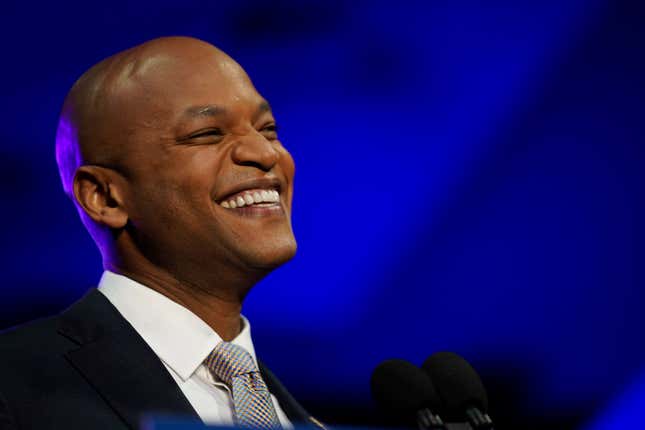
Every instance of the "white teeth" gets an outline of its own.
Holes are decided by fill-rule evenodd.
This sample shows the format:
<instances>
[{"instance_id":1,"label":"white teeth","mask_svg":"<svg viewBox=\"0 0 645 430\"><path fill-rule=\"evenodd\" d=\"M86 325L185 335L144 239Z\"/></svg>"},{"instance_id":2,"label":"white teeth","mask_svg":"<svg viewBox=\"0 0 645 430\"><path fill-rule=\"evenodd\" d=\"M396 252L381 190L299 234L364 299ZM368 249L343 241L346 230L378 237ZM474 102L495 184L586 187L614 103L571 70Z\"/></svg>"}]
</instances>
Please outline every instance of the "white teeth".
<instances>
[{"instance_id":1,"label":"white teeth","mask_svg":"<svg viewBox=\"0 0 645 430\"><path fill-rule=\"evenodd\" d=\"M249 192L245 193L227 201L222 202L220 205L225 208L233 209L260 203L277 203L280 199L278 191L274 190L259 190L257 191Z\"/></svg>"}]
</instances>

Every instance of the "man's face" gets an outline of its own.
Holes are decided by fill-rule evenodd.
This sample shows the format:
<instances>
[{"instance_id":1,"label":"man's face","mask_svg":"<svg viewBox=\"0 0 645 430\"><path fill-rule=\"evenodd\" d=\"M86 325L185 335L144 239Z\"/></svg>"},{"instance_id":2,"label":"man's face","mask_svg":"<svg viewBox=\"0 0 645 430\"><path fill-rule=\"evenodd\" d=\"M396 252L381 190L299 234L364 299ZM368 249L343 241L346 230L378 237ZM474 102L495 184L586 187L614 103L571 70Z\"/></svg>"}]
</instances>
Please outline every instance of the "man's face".
<instances>
[{"instance_id":1,"label":"man's face","mask_svg":"<svg viewBox=\"0 0 645 430\"><path fill-rule=\"evenodd\" d=\"M124 175L128 182L126 204L132 236L144 255L155 264L189 280L195 270L238 271L272 269L294 256L296 245L290 223L294 161L278 139L275 120L267 102L259 95L242 69L228 57L200 44L176 54L158 54L136 64L136 68L126 81L117 84L121 103L117 103L120 126L109 132L111 139L118 139L125 144Z\"/></svg>"}]
</instances>

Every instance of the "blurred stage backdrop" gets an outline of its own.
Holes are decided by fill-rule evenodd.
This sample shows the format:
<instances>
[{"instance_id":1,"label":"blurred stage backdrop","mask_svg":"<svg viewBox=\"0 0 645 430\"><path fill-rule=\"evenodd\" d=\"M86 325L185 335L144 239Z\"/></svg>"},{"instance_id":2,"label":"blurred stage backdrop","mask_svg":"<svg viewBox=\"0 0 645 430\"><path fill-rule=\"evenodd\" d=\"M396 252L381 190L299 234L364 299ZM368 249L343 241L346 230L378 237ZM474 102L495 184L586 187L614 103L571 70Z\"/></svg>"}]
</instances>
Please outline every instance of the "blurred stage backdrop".
<instances>
[{"instance_id":1,"label":"blurred stage backdrop","mask_svg":"<svg viewBox=\"0 0 645 430\"><path fill-rule=\"evenodd\" d=\"M372 368L383 359L401 357L419 364L431 353L448 349L464 355L479 370L488 389L492 411L500 429L603 429L628 427L645 402L645 108L645 15L637 3L618 0L514 1L174 1L149 0L136 2L4 2L2 17L2 121L0 148L3 242L1 253L0 328L8 327L64 309L98 281L102 271L99 256L59 184L53 149L58 110L69 87L87 67L113 53L159 35L192 35L215 43L240 62L275 109L283 142L297 162L294 223L300 248L297 257L254 289L243 312L251 319L258 353L313 413L333 424L378 424L371 402L368 383Z\"/></svg>"}]
</instances>

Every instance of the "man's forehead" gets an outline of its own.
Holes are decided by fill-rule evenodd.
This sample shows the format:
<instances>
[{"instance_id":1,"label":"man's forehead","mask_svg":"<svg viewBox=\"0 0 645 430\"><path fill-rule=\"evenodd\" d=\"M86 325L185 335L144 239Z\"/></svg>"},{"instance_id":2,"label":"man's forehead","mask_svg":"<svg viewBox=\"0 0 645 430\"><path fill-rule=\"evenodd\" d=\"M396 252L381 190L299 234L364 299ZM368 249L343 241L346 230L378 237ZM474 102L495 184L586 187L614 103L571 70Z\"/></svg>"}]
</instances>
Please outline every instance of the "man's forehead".
<instances>
[{"instance_id":1,"label":"man's forehead","mask_svg":"<svg viewBox=\"0 0 645 430\"><path fill-rule=\"evenodd\" d=\"M120 84L126 86L142 86L148 89L158 86L166 87L179 85L183 86L216 84L229 85L249 84L250 80L242 68L232 59L225 54L213 49L199 52L167 52L141 53L127 59L121 70L119 78Z\"/></svg>"},{"instance_id":2,"label":"man's forehead","mask_svg":"<svg viewBox=\"0 0 645 430\"><path fill-rule=\"evenodd\" d=\"M234 60L215 48L207 49L200 48L195 52L157 51L130 55L122 66L118 77L112 81L113 94L132 108L136 105L139 110L149 106L154 109L170 110L177 113L181 112L191 116L211 116L222 113L222 109L235 105L244 104L258 106L264 111L270 110L267 102L259 95L245 72Z\"/></svg>"}]
</instances>

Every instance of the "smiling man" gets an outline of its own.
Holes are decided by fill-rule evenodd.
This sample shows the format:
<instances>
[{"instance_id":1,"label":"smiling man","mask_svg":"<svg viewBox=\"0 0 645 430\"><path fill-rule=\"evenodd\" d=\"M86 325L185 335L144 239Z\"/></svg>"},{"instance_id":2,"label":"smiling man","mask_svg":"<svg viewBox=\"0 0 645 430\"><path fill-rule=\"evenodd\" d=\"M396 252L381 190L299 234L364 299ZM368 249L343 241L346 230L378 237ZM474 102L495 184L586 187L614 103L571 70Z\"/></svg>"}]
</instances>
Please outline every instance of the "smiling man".
<instances>
[{"instance_id":1,"label":"smiling man","mask_svg":"<svg viewBox=\"0 0 645 430\"><path fill-rule=\"evenodd\" d=\"M276 123L268 102L256 91L246 73L233 59L211 45L190 37L159 38L113 56L92 67L75 83L63 105L57 134L56 154L64 189L74 202L84 224L100 250L105 271L98 286L63 314L0 335L0 428L5 429L100 429L137 428L143 415L158 413L199 417L203 422L265 428L289 428L293 423L318 425L255 356L249 322L240 314L244 297L259 280L293 256L297 248L290 223L294 161L278 139Z\"/></svg>"}]
</instances>

